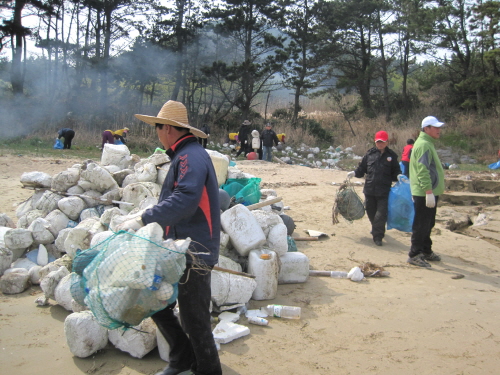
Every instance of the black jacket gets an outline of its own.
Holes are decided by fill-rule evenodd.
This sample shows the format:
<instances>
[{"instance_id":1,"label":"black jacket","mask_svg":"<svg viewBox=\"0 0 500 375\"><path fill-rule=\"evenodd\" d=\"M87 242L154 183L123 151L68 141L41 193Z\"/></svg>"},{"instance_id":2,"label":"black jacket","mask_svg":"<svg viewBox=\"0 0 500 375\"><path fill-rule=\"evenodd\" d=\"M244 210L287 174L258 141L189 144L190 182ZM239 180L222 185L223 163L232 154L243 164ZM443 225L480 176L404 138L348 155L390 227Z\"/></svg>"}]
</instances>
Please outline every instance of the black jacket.
<instances>
[{"instance_id":1,"label":"black jacket","mask_svg":"<svg viewBox=\"0 0 500 375\"><path fill-rule=\"evenodd\" d=\"M391 187L393 181L397 181L397 177L401 172L396 153L387 147L385 149L383 155L375 146L366 152L366 154L355 171L355 177L360 178L366 175L364 188L363 191L365 195L384 196L389 194Z\"/></svg>"},{"instance_id":2,"label":"black jacket","mask_svg":"<svg viewBox=\"0 0 500 375\"><path fill-rule=\"evenodd\" d=\"M241 125L238 135L238 140L242 143L248 143L248 139L251 132L251 130L250 125Z\"/></svg>"},{"instance_id":3,"label":"black jacket","mask_svg":"<svg viewBox=\"0 0 500 375\"><path fill-rule=\"evenodd\" d=\"M260 138L262 139L263 146L268 147L272 147L273 145L273 140L275 145L278 145L279 140L278 139L277 134L271 129L265 129L262 133Z\"/></svg>"},{"instance_id":4,"label":"black jacket","mask_svg":"<svg viewBox=\"0 0 500 375\"><path fill-rule=\"evenodd\" d=\"M163 184L158 203L141 215L144 225L155 221L165 229L165 238L180 239L191 238L190 250L198 254L197 258L207 265L212 266L218 263L220 240L220 217L219 190L215 170L210 157L206 151L198 142L194 135L190 134L179 139L167 152L171 160L171 165ZM187 263L192 263L191 257L187 255Z\"/></svg>"}]
</instances>

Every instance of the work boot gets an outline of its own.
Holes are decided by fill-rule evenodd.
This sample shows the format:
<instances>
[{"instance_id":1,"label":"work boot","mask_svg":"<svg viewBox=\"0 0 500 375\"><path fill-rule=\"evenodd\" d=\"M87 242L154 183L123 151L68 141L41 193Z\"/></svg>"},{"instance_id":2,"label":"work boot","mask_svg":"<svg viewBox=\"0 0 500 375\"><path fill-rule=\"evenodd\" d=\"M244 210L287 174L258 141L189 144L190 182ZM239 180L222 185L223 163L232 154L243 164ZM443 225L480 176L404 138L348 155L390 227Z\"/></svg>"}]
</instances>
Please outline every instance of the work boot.
<instances>
[{"instance_id":1,"label":"work boot","mask_svg":"<svg viewBox=\"0 0 500 375\"><path fill-rule=\"evenodd\" d=\"M189 370L191 369L178 369L168 366L165 369L155 374L156 375L176 375L180 374L185 375L190 375L193 373Z\"/></svg>"},{"instance_id":2,"label":"work boot","mask_svg":"<svg viewBox=\"0 0 500 375\"><path fill-rule=\"evenodd\" d=\"M427 261L441 261L441 257L435 253L433 252L429 253L431 254L423 254L423 259Z\"/></svg>"},{"instance_id":3,"label":"work boot","mask_svg":"<svg viewBox=\"0 0 500 375\"><path fill-rule=\"evenodd\" d=\"M407 261L407 263L417 266L426 268L430 268L431 266L429 263L424 260L421 254L418 255L413 257L409 257Z\"/></svg>"}]
</instances>

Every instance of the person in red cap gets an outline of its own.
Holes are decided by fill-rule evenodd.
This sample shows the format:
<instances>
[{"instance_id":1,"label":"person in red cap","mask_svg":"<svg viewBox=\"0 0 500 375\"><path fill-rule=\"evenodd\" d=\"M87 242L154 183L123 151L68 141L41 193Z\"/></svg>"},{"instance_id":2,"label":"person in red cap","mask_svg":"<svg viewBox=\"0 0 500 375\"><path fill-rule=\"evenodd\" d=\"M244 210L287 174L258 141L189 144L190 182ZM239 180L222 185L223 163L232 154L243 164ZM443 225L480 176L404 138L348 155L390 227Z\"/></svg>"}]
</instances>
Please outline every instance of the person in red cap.
<instances>
[{"instance_id":1,"label":"person in red cap","mask_svg":"<svg viewBox=\"0 0 500 375\"><path fill-rule=\"evenodd\" d=\"M363 192L365 196L365 206L367 214L372 226L372 234L374 243L378 246L382 246L382 239L384 238L388 212L388 199L393 180L396 181L401 172L396 153L387 147L388 141L388 133L384 131L380 131L375 134L374 140L375 142L375 147L369 149L359 164L356 170L348 173L347 178L349 179L353 177L361 178L366 175Z\"/></svg>"}]
</instances>

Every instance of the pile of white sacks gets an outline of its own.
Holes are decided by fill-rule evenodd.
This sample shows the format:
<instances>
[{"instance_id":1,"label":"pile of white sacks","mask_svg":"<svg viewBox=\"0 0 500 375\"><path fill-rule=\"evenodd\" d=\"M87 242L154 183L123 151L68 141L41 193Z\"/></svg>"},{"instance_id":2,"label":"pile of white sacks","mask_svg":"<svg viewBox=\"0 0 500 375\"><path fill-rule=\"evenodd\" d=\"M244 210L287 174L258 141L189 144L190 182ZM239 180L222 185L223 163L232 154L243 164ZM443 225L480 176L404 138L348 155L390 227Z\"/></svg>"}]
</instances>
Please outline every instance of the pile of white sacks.
<instances>
[{"instance_id":1,"label":"pile of white sacks","mask_svg":"<svg viewBox=\"0 0 500 375\"><path fill-rule=\"evenodd\" d=\"M42 172L23 173L20 180L24 187L34 189L34 194L17 208L17 228L7 215L0 213L0 276L0 288L4 294L22 293L32 284L40 286L44 294L35 301L39 305L47 305L50 298L66 309L73 312L65 320L65 332L69 348L74 355L84 358L105 347L109 341L118 348L140 359L158 345L161 358L168 361L168 345L150 318L143 320L136 330L108 330L98 324L91 311L74 300L70 293L72 261L78 249L86 250L112 236L117 225L142 213L144 209L157 202L162 185L171 163L166 153L158 151L145 160L131 154L125 145L105 145L100 163L86 160L52 176ZM252 278L222 271L212 271L212 294L213 310L218 312L238 308L243 311L248 300L271 300L276 297L278 283L305 282L309 275L309 258L300 252L288 252L287 228L280 216L283 211L283 202L252 210L240 204L220 213L222 228L219 267L239 272L245 271L256 277ZM222 154L207 150L212 158L220 186L229 178L250 178L255 177L229 166L229 160ZM213 334L220 343L229 342L228 337L235 338L250 333L247 327L235 336L216 327ZM274 190L261 190L264 199L273 199L277 195ZM216 332L221 335L219 341Z\"/></svg>"}]
</instances>

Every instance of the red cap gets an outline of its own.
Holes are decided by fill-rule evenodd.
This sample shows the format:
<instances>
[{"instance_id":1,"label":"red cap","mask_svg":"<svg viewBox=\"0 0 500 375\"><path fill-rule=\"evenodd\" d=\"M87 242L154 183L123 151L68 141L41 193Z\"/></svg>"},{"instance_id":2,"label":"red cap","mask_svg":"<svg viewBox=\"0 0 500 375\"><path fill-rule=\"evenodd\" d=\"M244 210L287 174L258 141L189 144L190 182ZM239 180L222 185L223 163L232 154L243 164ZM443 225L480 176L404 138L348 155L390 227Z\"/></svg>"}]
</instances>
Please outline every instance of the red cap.
<instances>
[{"instance_id":1,"label":"red cap","mask_svg":"<svg viewBox=\"0 0 500 375\"><path fill-rule=\"evenodd\" d=\"M380 131L376 133L374 138L375 142L379 141L387 142L388 140L388 133L384 131Z\"/></svg>"}]
</instances>

